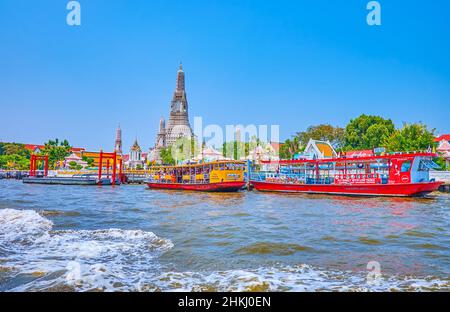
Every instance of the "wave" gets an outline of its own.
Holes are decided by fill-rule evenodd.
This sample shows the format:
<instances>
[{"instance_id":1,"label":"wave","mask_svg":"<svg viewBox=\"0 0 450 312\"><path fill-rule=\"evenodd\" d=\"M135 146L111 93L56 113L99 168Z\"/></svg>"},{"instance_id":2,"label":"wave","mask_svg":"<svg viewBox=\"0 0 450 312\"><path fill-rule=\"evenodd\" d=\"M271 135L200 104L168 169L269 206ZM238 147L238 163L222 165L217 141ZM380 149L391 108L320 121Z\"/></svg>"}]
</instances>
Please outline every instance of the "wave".
<instances>
[{"instance_id":1,"label":"wave","mask_svg":"<svg viewBox=\"0 0 450 312\"><path fill-rule=\"evenodd\" d=\"M0 291L239 291L439 291L450 290L450 280L435 277L393 276L381 276L368 283L367 272L352 272L322 269L303 264L297 265L279 265L238 270L185 272L178 272L161 265L158 259L163 253L173 248L172 241L157 236L153 233L139 230L125 230L117 229L54 231L52 222L34 211L24 210L1 209L0 217ZM269 244L262 246L251 246L250 251L258 253L286 251L295 252L303 250L298 246L281 246Z\"/></svg>"},{"instance_id":2,"label":"wave","mask_svg":"<svg viewBox=\"0 0 450 312\"><path fill-rule=\"evenodd\" d=\"M116 282L126 278L137 278L140 270L156 271L160 266L154 259L174 246L170 240L160 238L153 233L139 230L123 230L119 229L54 231L52 222L34 211L26 210L2 209L0 213L0 249L3 260L1 266L14 274L4 290L0 284L0 290L25 291L31 290L36 291L66 285L70 286L75 290L114 290ZM20 281L20 285L15 285L15 281Z\"/></svg>"},{"instance_id":3,"label":"wave","mask_svg":"<svg viewBox=\"0 0 450 312\"><path fill-rule=\"evenodd\" d=\"M366 273L344 272L323 270L302 264L297 266L284 266L243 270L235 270L211 272L166 272L148 284L142 286L140 290L179 291L184 292L199 291L246 292L263 292L268 291L279 292L283 291L296 292L329 291L357 291L361 292L374 291L435 291L450 290L450 281L431 277L420 278L408 277L403 278L382 276L369 282Z\"/></svg>"}]
</instances>

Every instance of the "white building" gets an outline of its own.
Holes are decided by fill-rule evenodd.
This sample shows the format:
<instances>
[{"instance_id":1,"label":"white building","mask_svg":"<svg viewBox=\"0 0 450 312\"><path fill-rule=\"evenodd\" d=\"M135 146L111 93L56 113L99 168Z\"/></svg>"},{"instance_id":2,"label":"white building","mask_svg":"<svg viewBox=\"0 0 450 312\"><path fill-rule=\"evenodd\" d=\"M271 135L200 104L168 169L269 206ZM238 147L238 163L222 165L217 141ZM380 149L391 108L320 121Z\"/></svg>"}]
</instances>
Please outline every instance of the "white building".
<instances>
[{"instance_id":1,"label":"white building","mask_svg":"<svg viewBox=\"0 0 450 312\"><path fill-rule=\"evenodd\" d=\"M130 169L145 168L146 166L146 158L147 154L143 154L141 148L138 143L137 139L136 139L133 145L130 149L130 153L127 158L128 158L125 163L125 166Z\"/></svg>"},{"instance_id":2,"label":"white building","mask_svg":"<svg viewBox=\"0 0 450 312\"><path fill-rule=\"evenodd\" d=\"M82 168L86 168L88 164L87 163L87 162L82 160L82 157L79 156L74 153L71 153L69 156L65 157L64 162L63 164L64 168L69 169L71 163L76 163L76 165L80 165Z\"/></svg>"},{"instance_id":3,"label":"white building","mask_svg":"<svg viewBox=\"0 0 450 312\"><path fill-rule=\"evenodd\" d=\"M279 153L272 144L266 143L268 144L262 143L250 151L249 150L249 155L246 157L241 157L241 160L250 160L257 163L261 161L277 161L281 158L279 158Z\"/></svg>"},{"instance_id":4,"label":"white building","mask_svg":"<svg viewBox=\"0 0 450 312\"><path fill-rule=\"evenodd\" d=\"M222 160L226 159L222 154L221 152L217 150L212 147L207 147L203 149L202 148L202 152L198 154L198 156L193 160L201 160L205 162L210 162L215 161Z\"/></svg>"},{"instance_id":5,"label":"white building","mask_svg":"<svg viewBox=\"0 0 450 312\"><path fill-rule=\"evenodd\" d=\"M336 152L329 141L323 141L310 139L307 145L303 154L306 158L311 159L337 158L338 156Z\"/></svg>"}]
</instances>

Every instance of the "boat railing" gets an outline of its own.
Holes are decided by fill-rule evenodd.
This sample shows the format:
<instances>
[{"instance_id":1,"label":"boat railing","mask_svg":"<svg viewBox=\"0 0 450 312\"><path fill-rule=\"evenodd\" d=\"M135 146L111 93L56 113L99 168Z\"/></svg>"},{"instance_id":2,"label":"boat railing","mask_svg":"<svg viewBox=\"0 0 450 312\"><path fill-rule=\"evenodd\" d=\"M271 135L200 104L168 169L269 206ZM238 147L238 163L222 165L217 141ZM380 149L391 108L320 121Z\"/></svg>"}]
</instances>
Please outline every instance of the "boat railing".
<instances>
[{"instance_id":1,"label":"boat railing","mask_svg":"<svg viewBox=\"0 0 450 312\"><path fill-rule=\"evenodd\" d=\"M168 184L180 183L181 184L190 184L194 185L207 184L210 182L209 177L209 175L203 179L196 179L195 176L192 177L188 180L183 180L183 179L179 181L175 179L160 179L149 177L144 181L151 183Z\"/></svg>"},{"instance_id":2,"label":"boat railing","mask_svg":"<svg viewBox=\"0 0 450 312\"><path fill-rule=\"evenodd\" d=\"M265 181L268 175L270 178L271 173L267 172L252 172L250 175L250 180L261 182Z\"/></svg>"}]
</instances>

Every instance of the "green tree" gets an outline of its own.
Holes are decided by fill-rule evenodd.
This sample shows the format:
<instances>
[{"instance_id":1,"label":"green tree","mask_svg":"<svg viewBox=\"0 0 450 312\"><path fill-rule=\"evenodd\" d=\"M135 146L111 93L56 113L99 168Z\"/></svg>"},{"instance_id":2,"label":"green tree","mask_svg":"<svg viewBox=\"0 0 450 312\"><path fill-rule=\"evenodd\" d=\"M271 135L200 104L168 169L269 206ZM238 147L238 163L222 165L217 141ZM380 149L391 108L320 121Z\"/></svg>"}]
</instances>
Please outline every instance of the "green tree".
<instances>
[{"instance_id":1,"label":"green tree","mask_svg":"<svg viewBox=\"0 0 450 312\"><path fill-rule=\"evenodd\" d=\"M61 142L60 143L58 139L53 140L50 140L46 143L45 144L43 149L41 152L42 155L48 155L49 157L49 168L54 169L56 165L56 162L61 161L65 159L65 157L69 156L71 148L67 140L65 140Z\"/></svg>"},{"instance_id":2,"label":"green tree","mask_svg":"<svg viewBox=\"0 0 450 312\"><path fill-rule=\"evenodd\" d=\"M173 157L172 156L172 149L170 145L169 147L161 149L160 152L160 156L162 160L163 164L168 165L174 165L175 163L175 161Z\"/></svg>"},{"instance_id":3,"label":"green tree","mask_svg":"<svg viewBox=\"0 0 450 312\"><path fill-rule=\"evenodd\" d=\"M377 147L381 147L385 140L394 133L395 127L392 120L383 118L379 116L373 116L364 114L354 119L352 119L345 129L345 150L368 149Z\"/></svg>"},{"instance_id":4,"label":"green tree","mask_svg":"<svg viewBox=\"0 0 450 312\"><path fill-rule=\"evenodd\" d=\"M302 146L306 146L310 139L326 141L330 141L335 149L340 149L344 147L345 141L345 130L340 127L335 127L329 124L319 124L321 125L312 126L308 127L306 131L296 133L296 137L298 137L299 141Z\"/></svg>"},{"instance_id":5,"label":"green tree","mask_svg":"<svg viewBox=\"0 0 450 312\"><path fill-rule=\"evenodd\" d=\"M76 169L78 165L75 161L71 161L70 163L69 161L69 168L72 170L76 170Z\"/></svg>"},{"instance_id":6,"label":"green tree","mask_svg":"<svg viewBox=\"0 0 450 312\"><path fill-rule=\"evenodd\" d=\"M184 161L193 158L199 154L199 148L197 140L195 138L181 137L175 141L175 143L170 146L171 157L168 157L166 157L168 161L171 161L171 158L176 162L179 161Z\"/></svg>"},{"instance_id":7,"label":"green tree","mask_svg":"<svg viewBox=\"0 0 450 312\"><path fill-rule=\"evenodd\" d=\"M222 155L227 158L232 158L230 159L238 160L244 157L248 156L248 155L250 148L250 143L248 142L239 142L235 140L236 141L225 142L223 143L222 150Z\"/></svg>"},{"instance_id":8,"label":"green tree","mask_svg":"<svg viewBox=\"0 0 450 312\"><path fill-rule=\"evenodd\" d=\"M224 142L222 146L222 154L224 157L236 160L239 160L248 156L249 156L250 152L254 150L257 146L265 147L268 143L262 142L257 136L252 136L248 142L244 142L235 140L228 142Z\"/></svg>"},{"instance_id":9,"label":"green tree","mask_svg":"<svg viewBox=\"0 0 450 312\"><path fill-rule=\"evenodd\" d=\"M364 137L365 142L367 147L370 148L382 147L393 132L391 127L384 124L374 124L368 128Z\"/></svg>"},{"instance_id":10,"label":"green tree","mask_svg":"<svg viewBox=\"0 0 450 312\"><path fill-rule=\"evenodd\" d=\"M435 129L429 130L425 124L419 123L414 123L412 124L404 124L402 128L398 130L393 133L385 140L384 144L387 150L391 152L404 151L409 151L409 152L426 150L434 145L434 136Z\"/></svg>"},{"instance_id":11,"label":"green tree","mask_svg":"<svg viewBox=\"0 0 450 312\"><path fill-rule=\"evenodd\" d=\"M1 143L3 144L2 149L2 154L7 155L18 155L26 157L29 157L30 155L30 151L26 149L25 150L25 145L21 144L13 143Z\"/></svg>"},{"instance_id":12,"label":"green tree","mask_svg":"<svg viewBox=\"0 0 450 312\"><path fill-rule=\"evenodd\" d=\"M29 169L29 160L27 157L15 154L13 155L0 155L0 168L4 169L13 170L25 170Z\"/></svg>"},{"instance_id":13,"label":"green tree","mask_svg":"<svg viewBox=\"0 0 450 312\"><path fill-rule=\"evenodd\" d=\"M87 158L86 163L87 161L87 166L91 168L92 166L93 168L94 164L95 160L92 158Z\"/></svg>"},{"instance_id":14,"label":"green tree","mask_svg":"<svg viewBox=\"0 0 450 312\"><path fill-rule=\"evenodd\" d=\"M448 164L445 159L446 158L440 157L435 160L435 163L440 166L440 170L448 170L449 168Z\"/></svg>"},{"instance_id":15,"label":"green tree","mask_svg":"<svg viewBox=\"0 0 450 312\"><path fill-rule=\"evenodd\" d=\"M301 152L303 148L302 147L299 139L296 135L292 140L288 139L280 146L280 149L279 153L280 159L291 159L295 156L294 155Z\"/></svg>"},{"instance_id":16,"label":"green tree","mask_svg":"<svg viewBox=\"0 0 450 312\"><path fill-rule=\"evenodd\" d=\"M85 156L84 154L82 157L82 160L86 162L87 163L87 167L93 167L95 160L93 158Z\"/></svg>"}]
</instances>

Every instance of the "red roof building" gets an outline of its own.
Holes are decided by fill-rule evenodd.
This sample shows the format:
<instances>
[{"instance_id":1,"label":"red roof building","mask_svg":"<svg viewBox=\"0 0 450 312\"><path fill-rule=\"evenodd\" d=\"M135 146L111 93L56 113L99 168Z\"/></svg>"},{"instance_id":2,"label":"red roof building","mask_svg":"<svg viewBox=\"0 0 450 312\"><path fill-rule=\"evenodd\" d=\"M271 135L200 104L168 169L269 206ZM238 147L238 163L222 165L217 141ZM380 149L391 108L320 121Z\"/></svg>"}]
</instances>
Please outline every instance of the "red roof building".
<instances>
[{"instance_id":1,"label":"red roof building","mask_svg":"<svg viewBox=\"0 0 450 312\"><path fill-rule=\"evenodd\" d=\"M33 153L37 153L41 151L41 150L45 148L45 145L28 144L24 144L24 148L28 150ZM79 156L80 156L81 153L85 151L85 148L82 148L72 147L70 151L72 153L78 154L76 155Z\"/></svg>"},{"instance_id":2,"label":"red roof building","mask_svg":"<svg viewBox=\"0 0 450 312\"><path fill-rule=\"evenodd\" d=\"M434 141L438 143L439 142L443 141L444 140L448 141L450 144L450 134L446 134L442 135L436 138L435 139Z\"/></svg>"},{"instance_id":3,"label":"red roof building","mask_svg":"<svg viewBox=\"0 0 450 312\"><path fill-rule=\"evenodd\" d=\"M24 148L32 152L37 152L35 151L41 150L46 146L42 145L37 145L29 144L25 144Z\"/></svg>"}]
</instances>

